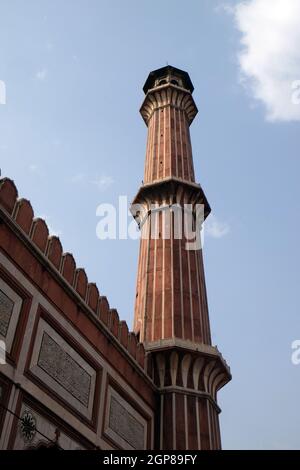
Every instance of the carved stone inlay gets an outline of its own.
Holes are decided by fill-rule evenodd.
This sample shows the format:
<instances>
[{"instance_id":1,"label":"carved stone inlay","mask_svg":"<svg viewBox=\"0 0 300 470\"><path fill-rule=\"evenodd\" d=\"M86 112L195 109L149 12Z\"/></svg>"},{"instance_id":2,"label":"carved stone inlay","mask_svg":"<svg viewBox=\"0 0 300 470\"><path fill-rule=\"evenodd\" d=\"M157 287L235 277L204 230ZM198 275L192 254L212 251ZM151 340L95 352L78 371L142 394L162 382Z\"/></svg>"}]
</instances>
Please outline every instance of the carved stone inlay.
<instances>
[{"instance_id":1,"label":"carved stone inlay","mask_svg":"<svg viewBox=\"0 0 300 470\"><path fill-rule=\"evenodd\" d=\"M25 410L22 416L20 423L20 431L23 438L25 442L31 442L36 433L36 420L35 418L29 410Z\"/></svg>"},{"instance_id":2,"label":"carved stone inlay","mask_svg":"<svg viewBox=\"0 0 300 470\"><path fill-rule=\"evenodd\" d=\"M0 334L4 337L6 337L11 317L14 305L14 303L1 289L0 291Z\"/></svg>"},{"instance_id":3,"label":"carved stone inlay","mask_svg":"<svg viewBox=\"0 0 300 470\"><path fill-rule=\"evenodd\" d=\"M91 377L84 368L80 365L56 342L48 334L44 332L37 365L41 368L75 398L87 407L88 406L91 383Z\"/></svg>"},{"instance_id":4,"label":"carved stone inlay","mask_svg":"<svg viewBox=\"0 0 300 470\"><path fill-rule=\"evenodd\" d=\"M126 409L119 402L116 398L112 396L110 404L109 427L118 435L127 442L135 449L140 450L144 448L144 426Z\"/></svg>"}]
</instances>

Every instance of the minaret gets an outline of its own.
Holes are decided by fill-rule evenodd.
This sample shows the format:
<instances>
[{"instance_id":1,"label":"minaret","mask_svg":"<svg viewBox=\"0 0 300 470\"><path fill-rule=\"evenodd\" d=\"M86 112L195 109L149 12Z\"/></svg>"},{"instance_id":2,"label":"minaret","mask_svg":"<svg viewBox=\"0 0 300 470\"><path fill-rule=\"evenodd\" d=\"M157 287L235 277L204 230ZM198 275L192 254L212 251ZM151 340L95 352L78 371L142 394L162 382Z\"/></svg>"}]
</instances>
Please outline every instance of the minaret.
<instances>
[{"instance_id":1,"label":"minaret","mask_svg":"<svg viewBox=\"0 0 300 470\"><path fill-rule=\"evenodd\" d=\"M143 184L133 202L132 212L140 227L142 235L140 245L135 310L134 329L143 343L148 354L149 371L160 390L160 415L157 448L168 450L221 449L219 425L219 409L216 399L217 391L231 379L229 368L217 348L212 346L211 339L202 252L201 245L190 245L191 238L186 229L189 219L194 232L201 230L201 221L198 216L202 207L203 220L210 214L210 207L201 186L195 180L190 133L190 126L198 111L192 96L194 87L187 73L171 66L167 66L150 73L144 87L145 99L141 108L141 114L148 128L146 158Z\"/></svg>"}]
</instances>

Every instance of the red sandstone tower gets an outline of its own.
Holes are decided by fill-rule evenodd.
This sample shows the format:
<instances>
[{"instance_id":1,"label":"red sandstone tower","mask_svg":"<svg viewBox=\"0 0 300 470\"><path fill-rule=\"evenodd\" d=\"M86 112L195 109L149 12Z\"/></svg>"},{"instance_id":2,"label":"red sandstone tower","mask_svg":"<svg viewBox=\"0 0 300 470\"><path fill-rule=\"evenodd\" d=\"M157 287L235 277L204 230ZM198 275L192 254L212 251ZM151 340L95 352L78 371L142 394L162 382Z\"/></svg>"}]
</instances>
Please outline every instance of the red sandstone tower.
<instances>
[{"instance_id":1,"label":"red sandstone tower","mask_svg":"<svg viewBox=\"0 0 300 470\"><path fill-rule=\"evenodd\" d=\"M140 205L141 209L132 211L142 231L138 269L134 327L148 354L149 370L160 390L160 416L157 446L161 449L175 450L194 449L220 449L219 410L216 399L217 391L231 379L230 370L217 348L212 347L209 320L202 253L202 249L187 249L188 240L185 234L185 211L187 206L197 229L197 208L201 205L205 219L210 214L210 208L201 186L195 183L193 160L189 128L198 111L192 96L194 88L187 72L168 66L150 73L144 87L146 96L141 108L141 114L148 128L144 182L133 202ZM178 236L180 227L183 237Z\"/></svg>"}]
</instances>

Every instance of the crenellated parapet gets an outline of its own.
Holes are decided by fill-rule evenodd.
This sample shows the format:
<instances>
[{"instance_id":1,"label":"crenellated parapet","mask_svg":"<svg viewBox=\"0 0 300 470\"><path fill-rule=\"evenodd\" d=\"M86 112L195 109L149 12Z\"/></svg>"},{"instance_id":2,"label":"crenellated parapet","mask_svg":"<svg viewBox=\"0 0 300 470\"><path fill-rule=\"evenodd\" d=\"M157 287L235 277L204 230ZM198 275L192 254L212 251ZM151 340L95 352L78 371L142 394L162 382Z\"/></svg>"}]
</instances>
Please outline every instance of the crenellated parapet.
<instances>
[{"instance_id":1,"label":"crenellated parapet","mask_svg":"<svg viewBox=\"0 0 300 470\"><path fill-rule=\"evenodd\" d=\"M101 295L96 284L89 281L84 269L77 266L72 254L64 251L59 237L50 234L46 223L43 219L34 217L34 212L29 200L22 198L18 198L18 191L13 181L3 177L0 181L0 213L1 221L10 224L17 230L20 237L39 255L46 266L53 271L68 290L80 300L82 306L98 320L100 327L105 329L109 336L128 352L131 357L140 367L145 368L145 353L143 344L139 343L136 334L129 331L127 324L119 319L119 315L116 309L111 308L106 297Z\"/></svg>"}]
</instances>

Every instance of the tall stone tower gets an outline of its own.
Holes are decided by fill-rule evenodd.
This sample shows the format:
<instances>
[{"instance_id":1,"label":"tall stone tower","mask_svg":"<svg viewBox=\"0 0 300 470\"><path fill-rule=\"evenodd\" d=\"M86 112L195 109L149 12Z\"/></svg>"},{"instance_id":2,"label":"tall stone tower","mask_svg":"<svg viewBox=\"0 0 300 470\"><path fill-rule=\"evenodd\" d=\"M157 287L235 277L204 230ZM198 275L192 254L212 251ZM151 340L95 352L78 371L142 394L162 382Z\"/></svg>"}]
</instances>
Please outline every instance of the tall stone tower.
<instances>
[{"instance_id":1,"label":"tall stone tower","mask_svg":"<svg viewBox=\"0 0 300 470\"><path fill-rule=\"evenodd\" d=\"M220 449L219 410L216 399L217 391L231 379L230 370L216 347L212 346L207 301L202 252L201 246L189 245L190 239L186 232L187 220L191 220L194 230L200 230L197 217L199 207L203 208L203 220L210 214L210 207L201 186L195 183L195 177L189 128L198 111L192 95L194 89L189 74L170 65L150 73L144 87L145 99L141 108L141 114L148 128L148 136L144 177L143 183L133 202L132 212L142 232L138 268L134 327L148 354L148 369L160 390L160 418L158 426L158 447L165 450L204 449ZM190 219L184 215L190 214Z\"/></svg>"}]
</instances>

